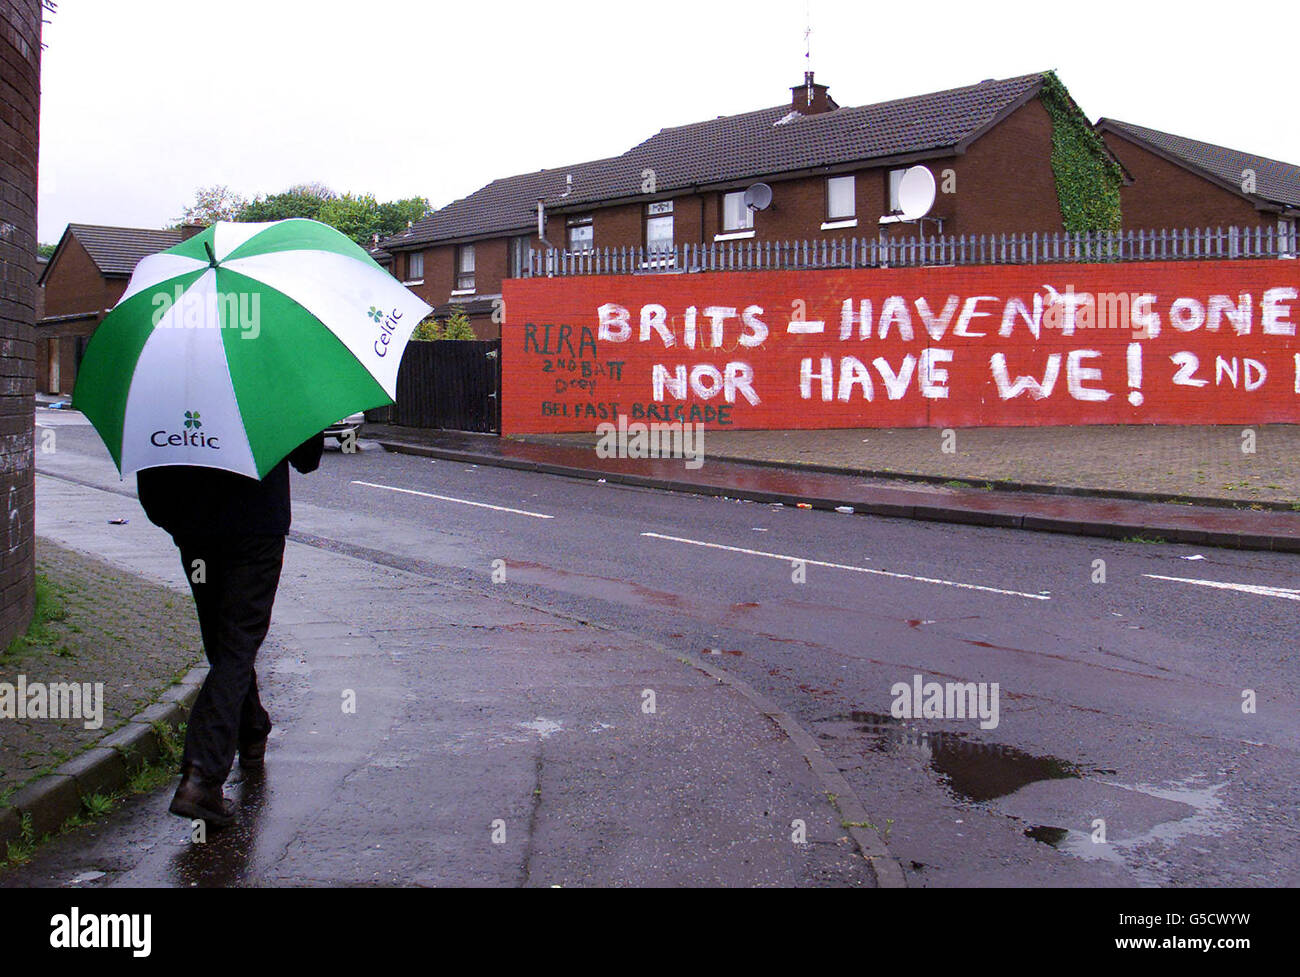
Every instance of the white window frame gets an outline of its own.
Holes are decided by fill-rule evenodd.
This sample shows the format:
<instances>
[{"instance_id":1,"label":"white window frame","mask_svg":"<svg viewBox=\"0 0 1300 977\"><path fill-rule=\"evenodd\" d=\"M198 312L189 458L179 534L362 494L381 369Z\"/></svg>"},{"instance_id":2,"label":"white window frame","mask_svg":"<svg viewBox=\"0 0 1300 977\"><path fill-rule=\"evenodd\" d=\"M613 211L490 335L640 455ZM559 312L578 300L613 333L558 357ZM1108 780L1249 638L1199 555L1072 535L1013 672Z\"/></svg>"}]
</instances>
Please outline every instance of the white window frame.
<instances>
[{"instance_id":1,"label":"white window frame","mask_svg":"<svg viewBox=\"0 0 1300 977\"><path fill-rule=\"evenodd\" d=\"M645 233L645 247L648 252L653 248L658 251L671 251L675 246L675 215L671 212L651 215L647 215ZM657 223L662 224L666 222L669 231L666 245L652 245L650 232L651 226Z\"/></svg>"},{"instance_id":2,"label":"white window frame","mask_svg":"<svg viewBox=\"0 0 1300 977\"><path fill-rule=\"evenodd\" d=\"M424 274L424 253L417 251L407 252L407 275L404 285L423 284Z\"/></svg>"},{"instance_id":3,"label":"white window frame","mask_svg":"<svg viewBox=\"0 0 1300 977\"><path fill-rule=\"evenodd\" d=\"M747 236L752 236L754 225L754 217L753 212L744 202L744 190L725 192L722 196L721 233L714 240L729 239L727 235L738 234L744 235L744 232L752 232ZM738 197L740 204L740 212L742 216L742 223L735 226L728 226L728 201Z\"/></svg>"},{"instance_id":4,"label":"white window frame","mask_svg":"<svg viewBox=\"0 0 1300 977\"><path fill-rule=\"evenodd\" d=\"M1292 259L1296 258L1296 251L1284 249L1284 242L1297 243L1297 223L1295 217L1279 217L1277 226L1278 242L1278 252L1280 258Z\"/></svg>"},{"instance_id":5,"label":"white window frame","mask_svg":"<svg viewBox=\"0 0 1300 977\"><path fill-rule=\"evenodd\" d=\"M901 204L898 198L898 194L903 176L907 171L906 167L889 170L888 177L889 183L888 188L887 215L893 215L901 210Z\"/></svg>"},{"instance_id":6,"label":"white window frame","mask_svg":"<svg viewBox=\"0 0 1300 977\"><path fill-rule=\"evenodd\" d=\"M854 174L841 174L826 177L826 224L840 224L850 221L856 223L856 178ZM848 185L848 213L836 213L833 209L833 200L832 187L837 184L842 186L846 181Z\"/></svg>"},{"instance_id":7,"label":"white window frame","mask_svg":"<svg viewBox=\"0 0 1300 977\"><path fill-rule=\"evenodd\" d=\"M522 277L528 265L528 254L531 249L531 235L516 235L510 239L510 251L511 277Z\"/></svg>"},{"instance_id":8,"label":"white window frame","mask_svg":"<svg viewBox=\"0 0 1300 977\"><path fill-rule=\"evenodd\" d=\"M567 221L566 238L567 249L572 253L587 253L595 250L594 235L594 218L590 215L584 215L572 218ZM574 248L574 231L585 228L590 236L586 247L580 248Z\"/></svg>"},{"instance_id":9,"label":"white window frame","mask_svg":"<svg viewBox=\"0 0 1300 977\"><path fill-rule=\"evenodd\" d=\"M475 245L471 243L458 246L455 255L455 269L453 295L475 294L476 288L476 254ZM469 267L466 271L464 257L469 256ZM468 285L463 283L468 277Z\"/></svg>"}]
</instances>

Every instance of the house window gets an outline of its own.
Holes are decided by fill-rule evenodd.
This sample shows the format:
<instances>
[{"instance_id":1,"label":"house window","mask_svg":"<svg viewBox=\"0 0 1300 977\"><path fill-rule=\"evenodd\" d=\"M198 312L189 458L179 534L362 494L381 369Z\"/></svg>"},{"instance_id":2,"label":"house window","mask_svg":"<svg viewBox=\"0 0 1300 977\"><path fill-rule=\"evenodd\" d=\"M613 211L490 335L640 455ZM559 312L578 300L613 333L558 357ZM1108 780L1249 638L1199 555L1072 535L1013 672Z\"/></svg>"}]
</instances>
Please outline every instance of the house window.
<instances>
[{"instance_id":1,"label":"house window","mask_svg":"<svg viewBox=\"0 0 1300 977\"><path fill-rule=\"evenodd\" d=\"M1297 246L1300 242L1297 238L1297 226L1294 218L1278 218L1278 253L1280 257L1294 257L1297 251Z\"/></svg>"},{"instance_id":2,"label":"house window","mask_svg":"<svg viewBox=\"0 0 1300 977\"><path fill-rule=\"evenodd\" d=\"M407 281L415 281L423 279L424 270L423 261L424 256L422 252L409 252L407 259Z\"/></svg>"},{"instance_id":3,"label":"house window","mask_svg":"<svg viewBox=\"0 0 1300 977\"><path fill-rule=\"evenodd\" d=\"M855 177L852 175L829 177L826 184L827 196L827 221L848 220L854 218L856 214L855 203Z\"/></svg>"},{"instance_id":4,"label":"house window","mask_svg":"<svg viewBox=\"0 0 1300 977\"><path fill-rule=\"evenodd\" d=\"M588 215L569 219L568 224L568 242L569 250L575 252L582 252L594 249L594 230L592 217Z\"/></svg>"},{"instance_id":5,"label":"house window","mask_svg":"<svg viewBox=\"0 0 1300 977\"><path fill-rule=\"evenodd\" d=\"M674 249L674 227L673 204L670 200L650 204L647 208L645 239L647 251L666 251Z\"/></svg>"},{"instance_id":6,"label":"house window","mask_svg":"<svg viewBox=\"0 0 1300 977\"><path fill-rule=\"evenodd\" d=\"M899 197L899 191L903 177L907 171L906 169L895 169L888 172L889 188L889 196L888 213L892 214L900 212L902 209Z\"/></svg>"},{"instance_id":7,"label":"house window","mask_svg":"<svg viewBox=\"0 0 1300 977\"><path fill-rule=\"evenodd\" d=\"M511 277L517 278L523 276L526 270L530 251L531 238L528 234L511 238Z\"/></svg>"},{"instance_id":8,"label":"house window","mask_svg":"<svg viewBox=\"0 0 1300 977\"><path fill-rule=\"evenodd\" d=\"M457 251L457 260L455 286L457 291L473 291L475 287L475 248L473 244L460 246Z\"/></svg>"},{"instance_id":9,"label":"house window","mask_svg":"<svg viewBox=\"0 0 1300 977\"><path fill-rule=\"evenodd\" d=\"M725 194L723 198L723 231L727 232L747 230L753 228L753 217L752 212L746 204L744 191L736 191Z\"/></svg>"}]
</instances>

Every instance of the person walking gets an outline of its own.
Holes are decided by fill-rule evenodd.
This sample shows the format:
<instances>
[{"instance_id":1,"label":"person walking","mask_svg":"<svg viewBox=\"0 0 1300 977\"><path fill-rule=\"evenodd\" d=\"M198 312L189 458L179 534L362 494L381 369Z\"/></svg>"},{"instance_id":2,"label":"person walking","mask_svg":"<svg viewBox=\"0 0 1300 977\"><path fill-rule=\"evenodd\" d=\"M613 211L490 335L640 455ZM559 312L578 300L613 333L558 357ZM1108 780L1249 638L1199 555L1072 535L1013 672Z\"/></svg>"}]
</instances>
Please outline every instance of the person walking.
<instances>
[{"instance_id":1,"label":"person walking","mask_svg":"<svg viewBox=\"0 0 1300 977\"><path fill-rule=\"evenodd\" d=\"M272 722L260 700L254 661L269 628L291 517L289 464L304 475L318 469L323 452L324 434L318 434L300 445L260 480L214 468L179 465L141 469L137 474L138 497L149 519L173 536L194 597L204 649L211 667L191 711L182 755L181 780L168 810L175 815L205 821L213 829L227 826L236 818L236 805L221 790L237 755L242 769L261 769Z\"/></svg>"}]
</instances>

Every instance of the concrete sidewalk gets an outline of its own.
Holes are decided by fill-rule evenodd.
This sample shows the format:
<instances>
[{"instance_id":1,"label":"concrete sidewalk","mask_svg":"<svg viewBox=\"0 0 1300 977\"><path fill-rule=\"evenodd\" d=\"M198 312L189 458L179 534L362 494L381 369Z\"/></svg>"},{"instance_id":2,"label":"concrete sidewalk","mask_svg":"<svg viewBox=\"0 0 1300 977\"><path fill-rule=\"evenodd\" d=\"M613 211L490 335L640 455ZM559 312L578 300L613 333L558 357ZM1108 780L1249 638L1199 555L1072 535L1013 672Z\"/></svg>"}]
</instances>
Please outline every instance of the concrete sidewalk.
<instances>
[{"instance_id":1,"label":"concrete sidewalk","mask_svg":"<svg viewBox=\"0 0 1300 977\"><path fill-rule=\"evenodd\" d=\"M900 885L901 872L872 830L858 826L869 818L812 739L744 686L691 664L689 657L492 595L486 566L481 589L454 584L435 568L382 547L394 528L360 513L348 515L348 545L326 540L330 512L299 504L270 636L259 660L264 695L275 722L265 779L245 779L233 788L245 807L239 825L193 846L187 824L166 814L166 791L138 799L102 824L54 839L28 866L0 875L0 885L59 885L87 865L112 866L100 884L671 885ZM38 475L37 533L184 591L173 545L122 493ZM107 524L129 508L136 514L126 526ZM795 821L806 826L806 842L792 842Z\"/></svg>"},{"instance_id":2,"label":"concrete sidewalk","mask_svg":"<svg viewBox=\"0 0 1300 977\"><path fill-rule=\"evenodd\" d=\"M493 436L367 424L364 434L389 450L646 487L892 517L1106 537L1300 553L1300 512L1283 509L1247 509L1044 492L987 490L970 486L911 483L844 472L811 470L805 467L718 461L709 451L716 445L712 434L705 435L705 464L689 470L680 459L603 459L586 443L554 443L554 439L524 441Z\"/></svg>"},{"instance_id":3,"label":"concrete sidewalk","mask_svg":"<svg viewBox=\"0 0 1300 977\"><path fill-rule=\"evenodd\" d=\"M709 460L743 462L904 482L938 483L965 482L996 489L1152 501L1187 501L1204 505L1300 509L1300 423L1250 426L1186 426L1116 425L960 428L947 432L937 429L845 429L785 431L708 431L704 440ZM593 434L524 437L545 443L588 445L596 442Z\"/></svg>"}]
</instances>

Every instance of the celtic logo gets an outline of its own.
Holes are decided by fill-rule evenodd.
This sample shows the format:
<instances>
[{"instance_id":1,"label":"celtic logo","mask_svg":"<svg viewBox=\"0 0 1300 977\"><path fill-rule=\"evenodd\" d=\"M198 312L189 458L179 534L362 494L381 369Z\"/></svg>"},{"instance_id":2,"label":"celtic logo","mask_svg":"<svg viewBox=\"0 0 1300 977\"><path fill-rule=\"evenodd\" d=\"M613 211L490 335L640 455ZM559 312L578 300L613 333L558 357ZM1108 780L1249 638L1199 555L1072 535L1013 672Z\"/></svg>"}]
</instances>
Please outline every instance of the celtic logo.
<instances>
[{"instance_id":1,"label":"celtic logo","mask_svg":"<svg viewBox=\"0 0 1300 977\"><path fill-rule=\"evenodd\" d=\"M188 429L197 429L203 426L200 418L201 414L197 411L186 411L184 415L184 426Z\"/></svg>"},{"instance_id":2,"label":"celtic logo","mask_svg":"<svg viewBox=\"0 0 1300 977\"><path fill-rule=\"evenodd\" d=\"M370 318L377 323L381 321L383 317L383 311L372 305L367 313Z\"/></svg>"}]
</instances>

